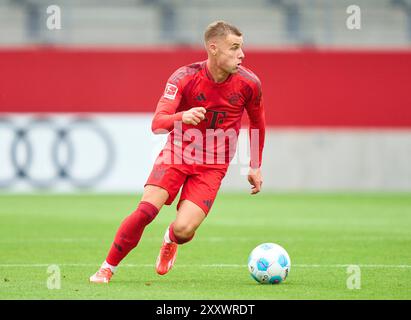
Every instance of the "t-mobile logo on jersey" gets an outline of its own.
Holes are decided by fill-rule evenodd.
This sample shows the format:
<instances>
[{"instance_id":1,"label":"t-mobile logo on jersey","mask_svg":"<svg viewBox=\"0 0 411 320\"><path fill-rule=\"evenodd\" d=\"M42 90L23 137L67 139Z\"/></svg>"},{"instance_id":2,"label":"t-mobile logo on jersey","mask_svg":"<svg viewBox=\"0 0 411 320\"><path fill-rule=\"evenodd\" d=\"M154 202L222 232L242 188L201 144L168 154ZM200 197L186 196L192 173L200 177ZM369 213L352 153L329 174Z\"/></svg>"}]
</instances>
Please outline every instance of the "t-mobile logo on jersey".
<instances>
[{"instance_id":1,"label":"t-mobile logo on jersey","mask_svg":"<svg viewBox=\"0 0 411 320\"><path fill-rule=\"evenodd\" d=\"M207 128L214 129L215 129L219 126L218 125L223 123L225 118L226 118L226 112L224 111L219 111L209 110L208 108L206 115L207 124Z\"/></svg>"}]
</instances>

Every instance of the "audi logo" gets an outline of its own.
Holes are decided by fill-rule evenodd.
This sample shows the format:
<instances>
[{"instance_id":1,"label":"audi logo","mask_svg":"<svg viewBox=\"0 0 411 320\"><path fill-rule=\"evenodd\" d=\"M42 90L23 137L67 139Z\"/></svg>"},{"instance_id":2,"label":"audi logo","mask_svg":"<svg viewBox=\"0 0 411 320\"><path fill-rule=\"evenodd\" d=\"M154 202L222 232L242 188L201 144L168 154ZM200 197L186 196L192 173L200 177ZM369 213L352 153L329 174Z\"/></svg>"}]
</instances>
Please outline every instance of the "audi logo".
<instances>
[{"instance_id":1,"label":"audi logo","mask_svg":"<svg viewBox=\"0 0 411 320\"><path fill-rule=\"evenodd\" d=\"M92 187L103 179L110 171L114 163L114 145L108 133L93 120L86 118L73 119L63 125L54 118L41 118L29 120L26 124L22 125L9 118L0 118L0 188L10 188L20 181L25 181L35 188L51 188L61 181L65 181L75 187L82 188Z\"/></svg>"}]
</instances>

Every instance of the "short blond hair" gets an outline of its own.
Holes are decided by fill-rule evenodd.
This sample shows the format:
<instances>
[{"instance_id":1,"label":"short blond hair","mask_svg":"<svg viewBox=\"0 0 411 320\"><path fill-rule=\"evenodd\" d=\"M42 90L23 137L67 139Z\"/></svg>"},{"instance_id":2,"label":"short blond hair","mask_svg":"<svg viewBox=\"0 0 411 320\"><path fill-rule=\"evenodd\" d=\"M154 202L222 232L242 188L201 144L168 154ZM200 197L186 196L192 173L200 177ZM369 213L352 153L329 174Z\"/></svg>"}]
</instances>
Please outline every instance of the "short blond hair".
<instances>
[{"instance_id":1,"label":"short blond hair","mask_svg":"<svg viewBox=\"0 0 411 320\"><path fill-rule=\"evenodd\" d=\"M204 40L206 44L210 39L223 36L225 37L230 34L233 34L237 36L242 36L242 34L240 30L235 26L231 24L221 20L219 21L215 21L208 25L205 31L204 36Z\"/></svg>"}]
</instances>

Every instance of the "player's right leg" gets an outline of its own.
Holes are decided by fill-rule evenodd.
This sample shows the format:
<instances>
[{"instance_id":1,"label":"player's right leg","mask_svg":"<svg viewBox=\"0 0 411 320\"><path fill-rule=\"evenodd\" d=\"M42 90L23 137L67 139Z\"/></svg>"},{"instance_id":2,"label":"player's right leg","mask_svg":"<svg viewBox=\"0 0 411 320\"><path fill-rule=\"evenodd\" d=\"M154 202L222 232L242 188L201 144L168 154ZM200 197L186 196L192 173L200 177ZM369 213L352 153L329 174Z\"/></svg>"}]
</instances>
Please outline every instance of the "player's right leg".
<instances>
[{"instance_id":1,"label":"player's right leg","mask_svg":"<svg viewBox=\"0 0 411 320\"><path fill-rule=\"evenodd\" d=\"M97 283L108 283L110 280L118 265L134 247L136 247L141 237L145 227L155 218L161 208L166 202L169 197L169 193L162 187L151 185L145 185L144 192L142 198L136 210L123 221L118 230L111 248L106 259L99 270L95 274L90 277L90 282Z\"/></svg>"}]
</instances>

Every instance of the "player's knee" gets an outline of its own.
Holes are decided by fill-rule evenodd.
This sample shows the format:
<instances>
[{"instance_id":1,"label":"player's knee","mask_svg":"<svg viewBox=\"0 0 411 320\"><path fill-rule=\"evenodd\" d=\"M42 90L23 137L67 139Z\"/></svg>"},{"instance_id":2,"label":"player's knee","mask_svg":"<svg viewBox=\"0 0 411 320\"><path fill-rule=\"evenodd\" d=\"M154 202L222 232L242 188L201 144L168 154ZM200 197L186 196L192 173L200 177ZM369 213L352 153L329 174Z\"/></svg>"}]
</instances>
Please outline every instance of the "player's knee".
<instances>
[{"instance_id":1,"label":"player's knee","mask_svg":"<svg viewBox=\"0 0 411 320\"><path fill-rule=\"evenodd\" d=\"M175 237L179 239L181 241L188 241L192 239L194 235L195 231L195 227L191 225L187 224L174 224L173 226L173 230Z\"/></svg>"},{"instance_id":2,"label":"player's knee","mask_svg":"<svg viewBox=\"0 0 411 320\"><path fill-rule=\"evenodd\" d=\"M161 209L161 208L167 200L168 198L168 192L164 189L163 188L151 185L147 185L144 190L144 192L141 201L152 203L154 205L159 209Z\"/></svg>"}]
</instances>

